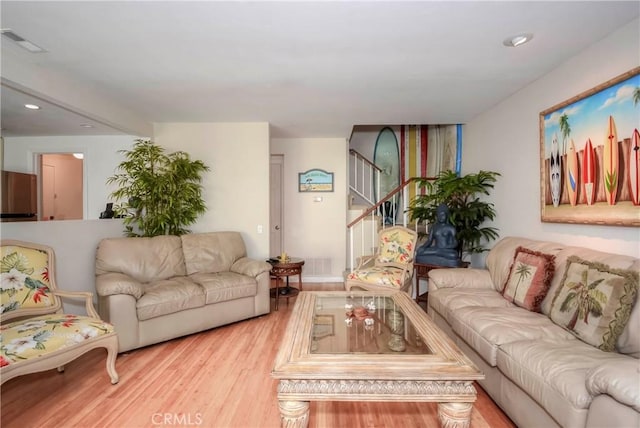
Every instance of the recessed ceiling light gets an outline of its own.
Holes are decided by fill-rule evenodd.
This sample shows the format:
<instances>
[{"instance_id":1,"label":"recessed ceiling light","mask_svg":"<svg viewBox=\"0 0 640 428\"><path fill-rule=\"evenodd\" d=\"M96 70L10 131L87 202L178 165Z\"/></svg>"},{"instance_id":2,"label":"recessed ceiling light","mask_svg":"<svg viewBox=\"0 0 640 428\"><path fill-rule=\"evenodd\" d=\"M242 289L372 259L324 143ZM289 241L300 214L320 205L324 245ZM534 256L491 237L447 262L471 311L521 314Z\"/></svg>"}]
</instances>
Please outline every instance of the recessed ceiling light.
<instances>
[{"instance_id":1,"label":"recessed ceiling light","mask_svg":"<svg viewBox=\"0 0 640 428\"><path fill-rule=\"evenodd\" d=\"M80 124L80 127L87 128L93 128L94 126L90 124Z\"/></svg>"},{"instance_id":2,"label":"recessed ceiling light","mask_svg":"<svg viewBox=\"0 0 640 428\"><path fill-rule=\"evenodd\" d=\"M39 110L40 108L40 106L33 104L25 104L24 107L28 109L35 110Z\"/></svg>"},{"instance_id":3,"label":"recessed ceiling light","mask_svg":"<svg viewBox=\"0 0 640 428\"><path fill-rule=\"evenodd\" d=\"M524 34L519 34L508 38L503 41L503 44L508 47L516 47L528 42L533 38L533 34L527 33L522 33Z\"/></svg>"}]
</instances>

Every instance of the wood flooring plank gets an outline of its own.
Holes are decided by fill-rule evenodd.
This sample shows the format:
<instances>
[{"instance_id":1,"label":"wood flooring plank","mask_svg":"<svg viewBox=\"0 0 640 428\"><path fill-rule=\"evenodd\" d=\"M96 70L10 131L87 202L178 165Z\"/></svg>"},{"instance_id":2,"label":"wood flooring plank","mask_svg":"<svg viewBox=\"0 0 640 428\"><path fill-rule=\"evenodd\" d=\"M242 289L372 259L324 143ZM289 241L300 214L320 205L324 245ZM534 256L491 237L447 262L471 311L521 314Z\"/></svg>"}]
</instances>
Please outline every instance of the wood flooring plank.
<instances>
[{"instance_id":1,"label":"wood flooring plank","mask_svg":"<svg viewBox=\"0 0 640 428\"><path fill-rule=\"evenodd\" d=\"M282 300L278 310L267 315L121 354L115 363L121 380L117 385L111 385L105 367L106 351L94 350L69 364L62 375L54 370L15 378L5 383L0 390L0 420L2 428L139 428L143 427L276 428L281 426L276 391L277 383L270 374L295 298L288 305ZM335 428L438 427L436 403L392 403L314 402L310 406L310 428ZM471 419L472 428L511 428L516 427L478 386L478 398ZM343 284L305 284L305 290L323 289L328 290L341 289Z\"/></svg>"}]
</instances>

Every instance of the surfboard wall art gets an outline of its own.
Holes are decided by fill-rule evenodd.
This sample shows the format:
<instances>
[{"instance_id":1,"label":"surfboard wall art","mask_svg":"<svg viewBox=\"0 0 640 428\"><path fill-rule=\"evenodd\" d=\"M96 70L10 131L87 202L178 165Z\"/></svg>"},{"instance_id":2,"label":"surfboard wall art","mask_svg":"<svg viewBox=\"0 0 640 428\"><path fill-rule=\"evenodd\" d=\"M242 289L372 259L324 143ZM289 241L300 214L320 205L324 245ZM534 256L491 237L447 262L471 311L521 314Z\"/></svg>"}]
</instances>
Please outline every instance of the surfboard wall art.
<instances>
[{"instance_id":1,"label":"surfboard wall art","mask_svg":"<svg viewBox=\"0 0 640 428\"><path fill-rule=\"evenodd\" d=\"M554 207L558 207L560 202L561 180L561 160L558 142L557 135L554 135L551 146L550 159L550 181L552 201Z\"/></svg>"},{"instance_id":2,"label":"surfboard wall art","mask_svg":"<svg viewBox=\"0 0 640 428\"><path fill-rule=\"evenodd\" d=\"M593 147L590 139L588 139L584 147L582 166L582 178L583 192L584 192L587 205L593 205L595 198L595 156Z\"/></svg>"},{"instance_id":3,"label":"surfboard wall art","mask_svg":"<svg viewBox=\"0 0 640 428\"><path fill-rule=\"evenodd\" d=\"M574 207L577 203L578 179L578 161L577 154L573 140L570 140L569 148L567 153L566 162L566 177L565 181L570 203Z\"/></svg>"},{"instance_id":4,"label":"surfboard wall art","mask_svg":"<svg viewBox=\"0 0 640 428\"><path fill-rule=\"evenodd\" d=\"M638 129L634 129L628 155L629 191L633 205L640 205L639 191L640 183L640 179L639 175L640 169L640 133Z\"/></svg>"},{"instance_id":5,"label":"surfboard wall art","mask_svg":"<svg viewBox=\"0 0 640 428\"><path fill-rule=\"evenodd\" d=\"M640 227L640 116L640 66L630 70L539 113L540 135L540 197L541 221L545 222L589 224Z\"/></svg>"},{"instance_id":6,"label":"surfboard wall art","mask_svg":"<svg viewBox=\"0 0 640 428\"><path fill-rule=\"evenodd\" d=\"M615 205L618 185L618 177L619 155L617 132L615 122L612 116L609 116L608 123L607 132L605 137L603 153L603 164L602 168L603 174L603 180L605 188L606 197L608 205Z\"/></svg>"}]
</instances>

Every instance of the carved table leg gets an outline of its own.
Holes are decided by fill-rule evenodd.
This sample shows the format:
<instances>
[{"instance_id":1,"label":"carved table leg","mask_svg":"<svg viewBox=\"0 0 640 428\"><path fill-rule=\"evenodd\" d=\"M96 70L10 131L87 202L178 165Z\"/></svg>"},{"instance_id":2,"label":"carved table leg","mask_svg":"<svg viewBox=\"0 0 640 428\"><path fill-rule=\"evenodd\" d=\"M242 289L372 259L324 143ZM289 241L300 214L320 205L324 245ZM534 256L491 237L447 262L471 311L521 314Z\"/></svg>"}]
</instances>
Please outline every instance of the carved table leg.
<instances>
[{"instance_id":1,"label":"carved table leg","mask_svg":"<svg viewBox=\"0 0 640 428\"><path fill-rule=\"evenodd\" d=\"M279 405L281 416L281 428L304 428L308 427L309 419L309 402L295 401L279 401Z\"/></svg>"},{"instance_id":2,"label":"carved table leg","mask_svg":"<svg viewBox=\"0 0 640 428\"><path fill-rule=\"evenodd\" d=\"M468 428L470 425L470 418L473 405L472 403L467 403L458 402L454 403L438 403L438 416L442 428Z\"/></svg>"}]
</instances>

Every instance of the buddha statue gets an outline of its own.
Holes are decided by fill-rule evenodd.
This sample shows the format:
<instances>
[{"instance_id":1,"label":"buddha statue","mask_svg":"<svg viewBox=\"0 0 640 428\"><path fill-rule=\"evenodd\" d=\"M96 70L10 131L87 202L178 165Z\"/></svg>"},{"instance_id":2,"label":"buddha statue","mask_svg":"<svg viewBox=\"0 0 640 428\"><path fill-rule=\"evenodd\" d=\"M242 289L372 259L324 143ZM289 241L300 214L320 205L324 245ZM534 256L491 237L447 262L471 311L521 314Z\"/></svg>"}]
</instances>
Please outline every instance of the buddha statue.
<instances>
[{"instance_id":1,"label":"buddha statue","mask_svg":"<svg viewBox=\"0 0 640 428\"><path fill-rule=\"evenodd\" d=\"M436 223L431 225L426 242L417 249L416 254L416 263L435 265L447 267L458 267L462 265L457 249L458 243L456 236L456 228L448 222L449 210L446 204L440 204L436 210Z\"/></svg>"}]
</instances>

